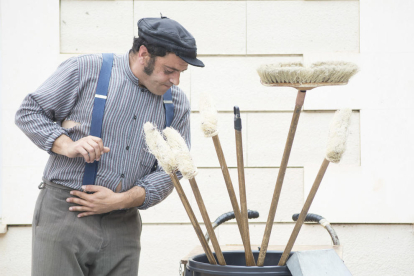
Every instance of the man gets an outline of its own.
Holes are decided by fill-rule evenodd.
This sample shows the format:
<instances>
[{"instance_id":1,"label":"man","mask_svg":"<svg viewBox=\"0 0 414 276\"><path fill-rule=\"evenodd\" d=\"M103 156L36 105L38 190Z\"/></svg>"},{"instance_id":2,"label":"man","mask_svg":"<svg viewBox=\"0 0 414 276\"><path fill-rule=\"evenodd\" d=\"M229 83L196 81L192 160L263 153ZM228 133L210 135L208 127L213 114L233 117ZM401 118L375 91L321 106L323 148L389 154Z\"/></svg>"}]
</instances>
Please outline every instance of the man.
<instances>
[{"instance_id":1,"label":"man","mask_svg":"<svg viewBox=\"0 0 414 276\"><path fill-rule=\"evenodd\" d=\"M102 64L102 55L85 55L69 59L61 64L55 73L33 93L26 97L16 115L16 123L36 145L51 154L44 172L44 181L36 204L33 221L32 275L137 275L140 251L141 219L137 209L146 209L159 203L172 192L173 186L168 175L159 167L153 172L155 159L146 149L142 126L148 120L162 129L166 123L163 95L171 88L174 116L171 124L189 143L190 137L190 128L189 124L190 110L189 102L183 92L177 87L181 73L187 70L188 64L203 67L203 63L196 58L196 43L190 33L176 21L163 17L159 18L145 18L138 21L138 35L131 50L125 55L114 55L103 121L101 138L89 135L96 88ZM95 183L82 184L85 170L85 162L89 164L99 160Z\"/></svg>"}]
</instances>

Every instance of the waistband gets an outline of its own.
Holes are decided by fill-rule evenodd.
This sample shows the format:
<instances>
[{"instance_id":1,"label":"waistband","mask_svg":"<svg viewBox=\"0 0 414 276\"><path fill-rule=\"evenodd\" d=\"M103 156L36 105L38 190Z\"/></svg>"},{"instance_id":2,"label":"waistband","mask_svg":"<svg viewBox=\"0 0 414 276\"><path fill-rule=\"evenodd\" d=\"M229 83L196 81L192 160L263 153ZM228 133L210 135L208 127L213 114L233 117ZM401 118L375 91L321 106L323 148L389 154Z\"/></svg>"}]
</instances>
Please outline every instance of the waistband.
<instances>
[{"instance_id":1,"label":"waistband","mask_svg":"<svg viewBox=\"0 0 414 276\"><path fill-rule=\"evenodd\" d=\"M64 190L66 190L70 191L75 190L69 187L64 186L60 184L58 184L43 178L42 181L39 186L39 189L44 189L46 184L47 185L56 188Z\"/></svg>"},{"instance_id":2,"label":"waistband","mask_svg":"<svg viewBox=\"0 0 414 276\"><path fill-rule=\"evenodd\" d=\"M46 179L42 178L42 181L38 187L39 189L43 189L47 188L44 186L48 186L69 191L76 190L71 188L60 184L55 183ZM133 207L131 208L116 210L110 212L105 214L125 212L133 211L137 211L139 214L139 210L137 208Z\"/></svg>"}]
</instances>

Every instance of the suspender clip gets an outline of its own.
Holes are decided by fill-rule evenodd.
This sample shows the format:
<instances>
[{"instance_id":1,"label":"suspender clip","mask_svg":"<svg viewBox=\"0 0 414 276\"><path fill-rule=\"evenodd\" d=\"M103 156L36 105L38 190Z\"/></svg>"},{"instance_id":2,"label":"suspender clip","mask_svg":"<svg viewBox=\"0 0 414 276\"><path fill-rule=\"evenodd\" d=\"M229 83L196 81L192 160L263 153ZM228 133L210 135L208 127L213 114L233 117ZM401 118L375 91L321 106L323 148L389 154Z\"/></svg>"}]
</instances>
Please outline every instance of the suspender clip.
<instances>
[{"instance_id":1,"label":"suspender clip","mask_svg":"<svg viewBox=\"0 0 414 276\"><path fill-rule=\"evenodd\" d=\"M106 101L107 97L107 96L96 94L95 93L95 97L98 98L105 99Z\"/></svg>"},{"instance_id":2,"label":"suspender clip","mask_svg":"<svg viewBox=\"0 0 414 276\"><path fill-rule=\"evenodd\" d=\"M38 187L40 189L45 189L45 182L41 182Z\"/></svg>"}]
</instances>

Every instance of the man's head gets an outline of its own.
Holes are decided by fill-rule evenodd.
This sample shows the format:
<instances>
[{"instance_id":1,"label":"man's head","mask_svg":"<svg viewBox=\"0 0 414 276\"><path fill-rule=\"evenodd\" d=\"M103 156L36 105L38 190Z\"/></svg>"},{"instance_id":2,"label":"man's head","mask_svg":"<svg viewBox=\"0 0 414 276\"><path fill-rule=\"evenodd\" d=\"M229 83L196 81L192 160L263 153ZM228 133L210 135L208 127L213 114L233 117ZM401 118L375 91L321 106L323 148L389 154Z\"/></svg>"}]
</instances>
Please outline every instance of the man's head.
<instances>
[{"instance_id":1,"label":"man's head","mask_svg":"<svg viewBox=\"0 0 414 276\"><path fill-rule=\"evenodd\" d=\"M133 72L139 79L141 84L147 87L149 91L157 95L162 95L173 85L179 85L180 73L186 70L189 64L200 67L204 67L204 63L196 58L197 52L197 48L193 36L182 26L177 22L162 16L161 18L143 18L138 21L138 31L139 37L135 38L131 52L130 65Z\"/></svg>"}]
</instances>

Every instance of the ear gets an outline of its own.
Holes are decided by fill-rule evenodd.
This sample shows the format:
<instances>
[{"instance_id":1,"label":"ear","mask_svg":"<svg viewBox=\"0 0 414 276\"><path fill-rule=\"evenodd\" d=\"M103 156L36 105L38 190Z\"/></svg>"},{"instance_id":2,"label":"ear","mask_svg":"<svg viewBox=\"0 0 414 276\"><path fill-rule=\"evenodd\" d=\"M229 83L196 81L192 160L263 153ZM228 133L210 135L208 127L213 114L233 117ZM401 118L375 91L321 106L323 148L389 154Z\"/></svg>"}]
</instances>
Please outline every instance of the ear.
<instances>
[{"instance_id":1,"label":"ear","mask_svg":"<svg viewBox=\"0 0 414 276\"><path fill-rule=\"evenodd\" d=\"M143 62L150 58L150 55L147 48L143 45L141 45L138 52L138 60L139 58L140 62Z\"/></svg>"}]
</instances>

